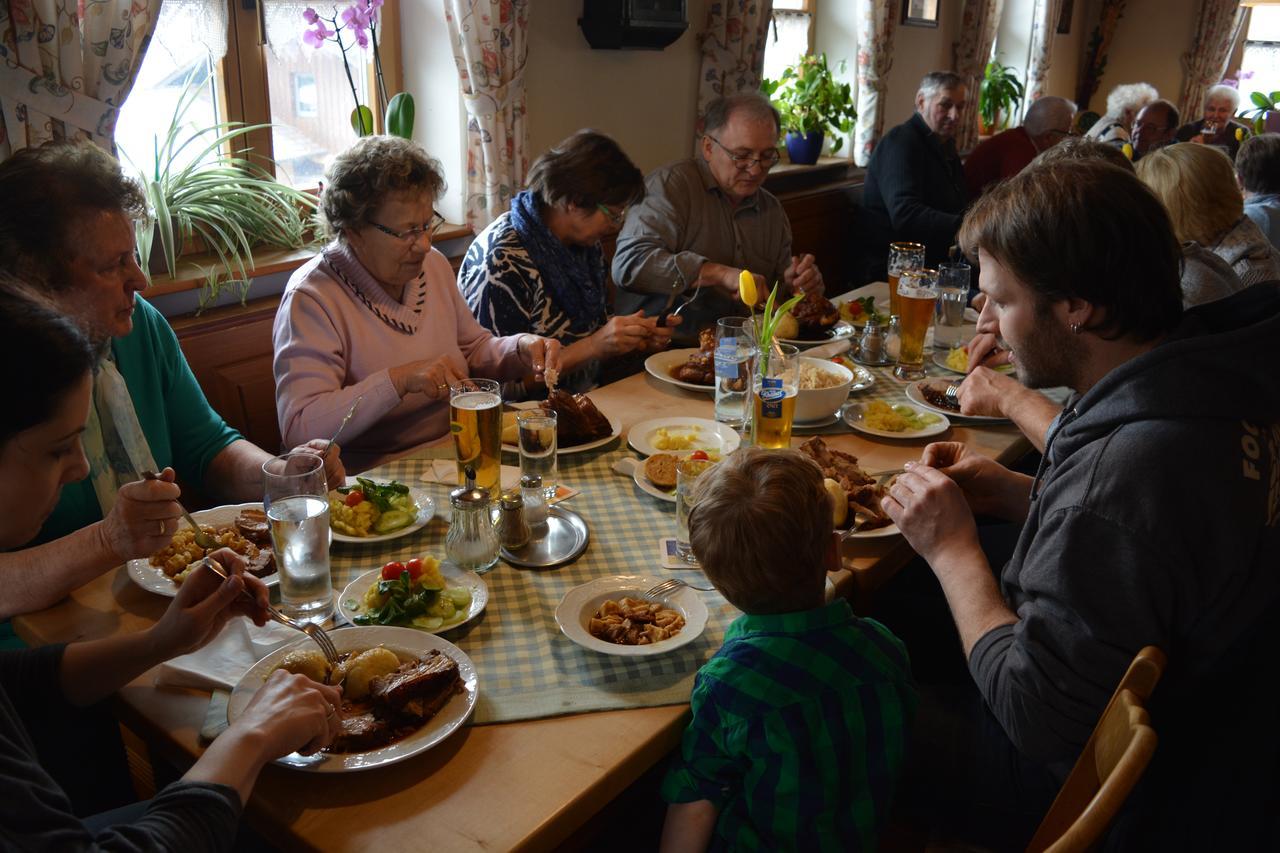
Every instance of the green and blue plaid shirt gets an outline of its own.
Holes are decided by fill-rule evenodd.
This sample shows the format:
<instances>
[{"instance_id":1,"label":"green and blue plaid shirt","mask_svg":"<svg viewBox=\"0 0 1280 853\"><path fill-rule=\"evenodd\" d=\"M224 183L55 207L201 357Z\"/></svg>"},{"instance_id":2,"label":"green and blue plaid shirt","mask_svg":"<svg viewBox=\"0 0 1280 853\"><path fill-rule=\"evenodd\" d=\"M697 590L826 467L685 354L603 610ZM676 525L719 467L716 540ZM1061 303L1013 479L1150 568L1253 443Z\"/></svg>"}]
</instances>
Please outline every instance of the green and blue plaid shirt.
<instances>
[{"instance_id":1,"label":"green and blue plaid shirt","mask_svg":"<svg viewBox=\"0 0 1280 853\"><path fill-rule=\"evenodd\" d=\"M830 850L875 850L878 831L888 814L895 781L903 764L907 722L917 700L904 645L878 622L856 617L843 599L815 610L772 615L743 615L729 627L721 650L698 672L691 698L692 720L683 737L680 759L665 778L662 793L667 802L711 801L720 810L711 849Z\"/></svg>"}]
</instances>

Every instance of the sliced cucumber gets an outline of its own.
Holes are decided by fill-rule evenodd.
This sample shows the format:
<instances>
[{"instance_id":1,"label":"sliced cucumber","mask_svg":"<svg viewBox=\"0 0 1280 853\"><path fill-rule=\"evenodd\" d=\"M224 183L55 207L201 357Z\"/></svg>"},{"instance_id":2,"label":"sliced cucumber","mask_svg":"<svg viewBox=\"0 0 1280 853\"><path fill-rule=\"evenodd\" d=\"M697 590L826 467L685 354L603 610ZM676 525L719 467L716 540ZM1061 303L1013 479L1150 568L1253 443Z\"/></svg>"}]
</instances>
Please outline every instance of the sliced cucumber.
<instances>
[{"instance_id":1,"label":"sliced cucumber","mask_svg":"<svg viewBox=\"0 0 1280 853\"><path fill-rule=\"evenodd\" d=\"M455 587L447 589L446 594L453 602L456 608L460 610L469 608L472 598L470 590L463 587Z\"/></svg>"},{"instance_id":2,"label":"sliced cucumber","mask_svg":"<svg viewBox=\"0 0 1280 853\"><path fill-rule=\"evenodd\" d=\"M374 525L374 532L381 534L389 533L407 526L413 522L413 516L406 512L398 510L391 510L381 514Z\"/></svg>"},{"instance_id":3,"label":"sliced cucumber","mask_svg":"<svg viewBox=\"0 0 1280 853\"><path fill-rule=\"evenodd\" d=\"M443 626L445 620L442 617L424 615L416 617L412 620L412 624L416 627L428 630L436 630Z\"/></svg>"}]
</instances>

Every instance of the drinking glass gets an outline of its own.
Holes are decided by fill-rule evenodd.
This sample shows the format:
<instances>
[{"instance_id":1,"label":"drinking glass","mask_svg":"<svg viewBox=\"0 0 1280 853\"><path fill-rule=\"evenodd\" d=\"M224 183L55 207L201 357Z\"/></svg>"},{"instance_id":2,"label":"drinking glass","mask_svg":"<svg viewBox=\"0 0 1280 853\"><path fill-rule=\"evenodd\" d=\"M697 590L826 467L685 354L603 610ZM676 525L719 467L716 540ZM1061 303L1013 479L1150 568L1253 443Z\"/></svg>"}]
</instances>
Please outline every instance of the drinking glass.
<instances>
[{"instance_id":1,"label":"drinking glass","mask_svg":"<svg viewBox=\"0 0 1280 853\"><path fill-rule=\"evenodd\" d=\"M269 520L277 567L283 612L299 621L321 623L333 614L333 595L329 556L330 535L328 494L323 459L312 453L288 453L266 461L262 467L264 474L264 508Z\"/></svg>"},{"instance_id":2,"label":"drinking glass","mask_svg":"<svg viewBox=\"0 0 1280 853\"><path fill-rule=\"evenodd\" d=\"M450 426L455 449L459 485L465 482L465 467L472 466L475 472L477 487L487 489L494 497L499 493L501 438L501 393L499 384L496 380L468 378L450 386Z\"/></svg>"},{"instance_id":3,"label":"drinking glass","mask_svg":"<svg viewBox=\"0 0 1280 853\"><path fill-rule=\"evenodd\" d=\"M888 263L888 279L890 298L890 315L900 315L898 296L898 289L901 271L920 268L925 265L925 257L926 249L923 244L908 242L896 242L890 244Z\"/></svg>"},{"instance_id":4,"label":"drinking glass","mask_svg":"<svg viewBox=\"0 0 1280 853\"><path fill-rule=\"evenodd\" d=\"M758 353L754 392L752 435L754 444L769 449L782 449L790 447L790 443L796 398L798 392L800 359L797 348L793 345L772 343L769 348Z\"/></svg>"},{"instance_id":5,"label":"drinking glass","mask_svg":"<svg viewBox=\"0 0 1280 853\"><path fill-rule=\"evenodd\" d=\"M557 487L557 415L554 410L534 409L517 413L518 439L521 475L536 475L541 476L544 498L553 498Z\"/></svg>"},{"instance_id":6,"label":"drinking glass","mask_svg":"<svg viewBox=\"0 0 1280 853\"><path fill-rule=\"evenodd\" d=\"M898 378L912 380L923 378L924 341L934 314L938 295L938 275L935 269L916 269L902 271L899 286L900 322L901 326L900 347L894 374Z\"/></svg>"},{"instance_id":7,"label":"drinking glass","mask_svg":"<svg viewBox=\"0 0 1280 853\"><path fill-rule=\"evenodd\" d=\"M692 505L691 496L698 477L714 463L708 460L686 459L679 460L676 467L676 516L677 520L676 543L676 550L679 557L692 565L697 562L692 550L689 533L689 516Z\"/></svg>"},{"instance_id":8,"label":"drinking glass","mask_svg":"<svg viewBox=\"0 0 1280 853\"><path fill-rule=\"evenodd\" d=\"M970 266L965 262L941 263L938 268L938 296L934 341L935 349L948 351L964 343L961 328L964 324L964 313L968 300L970 273Z\"/></svg>"},{"instance_id":9,"label":"drinking glass","mask_svg":"<svg viewBox=\"0 0 1280 853\"><path fill-rule=\"evenodd\" d=\"M751 379L751 358L754 351L754 337L751 322L748 318L730 317L719 319L717 323L717 339L714 357L715 383L715 419L740 431L746 424L750 397L749 390Z\"/></svg>"}]
</instances>

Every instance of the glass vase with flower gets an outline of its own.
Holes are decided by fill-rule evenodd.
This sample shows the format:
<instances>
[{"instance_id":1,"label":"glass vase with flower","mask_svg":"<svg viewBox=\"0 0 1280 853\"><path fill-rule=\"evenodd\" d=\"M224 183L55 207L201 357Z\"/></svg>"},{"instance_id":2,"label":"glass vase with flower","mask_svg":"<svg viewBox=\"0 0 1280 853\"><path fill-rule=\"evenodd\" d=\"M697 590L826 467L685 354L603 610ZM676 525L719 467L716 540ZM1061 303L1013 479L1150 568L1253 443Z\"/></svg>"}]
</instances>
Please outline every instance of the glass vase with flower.
<instances>
[{"instance_id":1,"label":"glass vase with flower","mask_svg":"<svg viewBox=\"0 0 1280 853\"><path fill-rule=\"evenodd\" d=\"M798 385L799 367L799 353L795 346L778 342L775 338L775 330L781 318L803 299L803 294L796 295L782 304L777 304L778 286L776 282L758 316L754 310L758 300L754 276L744 269L739 276L739 296L752 311L751 320L757 345L756 365L752 391L753 404L750 435L753 444L770 449L789 448Z\"/></svg>"}]
</instances>

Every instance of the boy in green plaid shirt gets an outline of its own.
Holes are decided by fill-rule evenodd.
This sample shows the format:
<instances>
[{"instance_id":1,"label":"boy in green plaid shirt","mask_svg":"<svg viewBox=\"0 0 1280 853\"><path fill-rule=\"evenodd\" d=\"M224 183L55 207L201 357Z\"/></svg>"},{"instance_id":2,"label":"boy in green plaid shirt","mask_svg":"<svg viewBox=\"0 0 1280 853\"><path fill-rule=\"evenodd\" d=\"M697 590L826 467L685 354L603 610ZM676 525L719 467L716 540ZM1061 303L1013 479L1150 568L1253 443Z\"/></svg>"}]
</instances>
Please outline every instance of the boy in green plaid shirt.
<instances>
[{"instance_id":1,"label":"boy in green plaid shirt","mask_svg":"<svg viewBox=\"0 0 1280 853\"><path fill-rule=\"evenodd\" d=\"M684 734L680 758L664 780L662 795L670 804L662 839L662 850L874 850L903 760L907 720L917 702L904 645L879 623L856 617L843 599L824 605L826 571L839 565L828 499L819 469L799 452L743 448L699 477L689 523L692 548L715 587L745 614L729 626L722 649L698 672L691 698L692 721Z\"/></svg>"}]
</instances>

